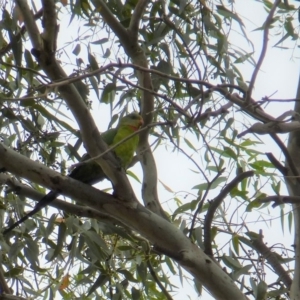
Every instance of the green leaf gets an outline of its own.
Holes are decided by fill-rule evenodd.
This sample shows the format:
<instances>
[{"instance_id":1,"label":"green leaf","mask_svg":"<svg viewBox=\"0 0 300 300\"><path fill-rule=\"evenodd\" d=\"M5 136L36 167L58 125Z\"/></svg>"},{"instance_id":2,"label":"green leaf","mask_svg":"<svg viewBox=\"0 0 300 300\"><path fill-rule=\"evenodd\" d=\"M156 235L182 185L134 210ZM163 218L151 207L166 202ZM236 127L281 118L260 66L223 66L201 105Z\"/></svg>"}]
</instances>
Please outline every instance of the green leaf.
<instances>
[{"instance_id":1,"label":"green leaf","mask_svg":"<svg viewBox=\"0 0 300 300\"><path fill-rule=\"evenodd\" d=\"M219 185L220 184L226 181L227 181L228 178L227 177L223 177L222 176L218 177L209 187L209 185L208 183L205 183L197 185L192 188L193 189L205 190L209 188L211 190L217 188Z\"/></svg>"},{"instance_id":2,"label":"green leaf","mask_svg":"<svg viewBox=\"0 0 300 300\"><path fill-rule=\"evenodd\" d=\"M64 246L64 244L66 237L66 224L63 222L61 222L58 228L58 233L57 244L55 248L52 256L49 260L50 263L53 259L57 258L58 255L61 255L62 250Z\"/></svg>"},{"instance_id":3,"label":"green leaf","mask_svg":"<svg viewBox=\"0 0 300 300\"><path fill-rule=\"evenodd\" d=\"M288 35L294 37L295 35L295 30L292 22L294 21L293 18L289 17L285 20L284 27L286 31L287 31Z\"/></svg>"},{"instance_id":4,"label":"green leaf","mask_svg":"<svg viewBox=\"0 0 300 300\"><path fill-rule=\"evenodd\" d=\"M239 255L239 236L237 234L233 234L232 241L231 239L233 247L237 255Z\"/></svg>"},{"instance_id":5,"label":"green leaf","mask_svg":"<svg viewBox=\"0 0 300 300\"><path fill-rule=\"evenodd\" d=\"M78 56L79 52L80 54L81 49L81 45L80 44L76 44L76 45L72 52L74 55Z\"/></svg>"},{"instance_id":6,"label":"green leaf","mask_svg":"<svg viewBox=\"0 0 300 300\"><path fill-rule=\"evenodd\" d=\"M89 80L92 86L94 91L95 91L96 94L98 99L99 99L99 88L97 82L94 77L95 76L91 76L90 75Z\"/></svg>"},{"instance_id":7,"label":"green leaf","mask_svg":"<svg viewBox=\"0 0 300 300\"><path fill-rule=\"evenodd\" d=\"M196 152L198 151L188 139L184 138L184 140L187 145L188 146L193 150Z\"/></svg>"},{"instance_id":8,"label":"green leaf","mask_svg":"<svg viewBox=\"0 0 300 300\"><path fill-rule=\"evenodd\" d=\"M260 281L258 285L257 286L256 300L266 300L267 298L267 291L268 287L266 283L264 281Z\"/></svg>"},{"instance_id":9,"label":"green leaf","mask_svg":"<svg viewBox=\"0 0 300 300\"><path fill-rule=\"evenodd\" d=\"M104 274L101 273L98 277L95 282L91 287L88 292L87 296L91 295L94 292L100 287L101 287L109 281L110 277L108 275Z\"/></svg>"},{"instance_id":10,"label":"green leaf","mask_svg":"<svg viewBox=\"0 0 300 300\"><path fill-rule=\"evenodd\" d=\"M280 214L280 218L282 230L283 235L284 233L284 227L285 221L284 223L285 219L284 221L285 215L284 210L282 206L281 205Z\"/></svg>"},{"instance_id":11,"label":"green leaf","mask_svg":"<svg viewBox=\"0 0 300 300\"><path fill-rule=\"evenodd\" d=\"M187 202L189 203L186 203L181 206L174 211L173 215L176 215L184 212L190 210L192 211L192 208L191 203Z\"/></svg>"},{"instance_id":12,"label":"green leaf","mask_svg":"<svg viewBox=\"0 0 300 300\"><path fill-rule=\"evenodd\" d=\"M142 294L140 290L139 290L134 287L132 287L131 290L131 294L132 298L130 299L135 300L140 300L142 298Z\"/></svg>"},{"instance_id":13,"label":"green leaf","mask_svg":"<svg viewBox=\"0 0 300 300\"><path fill-rule=\"evenodd\" d=\"M194 231L197 243L201 249L204 249L203 241L202 228L200 227L198 227L194 229Z\"/></svg>"},{"instance_id":14,"label":"green leaf","mask_svg":"<svg viewBox=\"0 0 300 300\"><path fill-rule=\"evenodd\" d=\"M109 41L109 39L107 38L103 38L92 42L90 43L93 44L98 45L103 44Z\"/></svg>"},{"instance_id":15,"label":"green leaf","mask_svg":"<svg viewBox=\"0 0 300 300\"><path fill-rule=\"evenodd\" d=\"M195 289L198 294L198 296L201 296L202 294L202 289L203 287L200 281L199 281L195 278L193 279L194 283Z\"/></svg>"},{"instance_id":16,"label":"green leaf","mask_svg":"<svg viewBox=\"0 0 300 300\"><path fill-rule=\"evenodd\" d=\"M117 272L123 274L127 280L133 282L137 283L139 281L133 277L132 273L127 270L122 269L118 269Z\"/></svg>"},{"instance_id":17,"label":"green leaf","mask_svg":"<svg viewBox=\"0 0 300 300\"><path fill-rule=\"evenodd\" d=\"M224 7L225 6L217 5L216 4L217 10L217 12L221 15L222 15L227 18L231 18L237 21L240 25L244 26L243 22L242 21L238 15Z\"/></svg>"},{"instance_id":18,"label":"green leaf","mask_svg":"<svg viewBox=\"0 0 300 300\"><path fill-rule=\"evenodd\" d=\"M39 255L39 248L37 244L31 237L27 237L25 240L27 246L25 247L24 248L24 254L26 258L27 258L31 265L31 267L37 266L39 263L38 259Z\"/></svg>"},{"instance_id":19,"label":"green leaf","mask_svg":"<svg viewBox=\"0 0 300 300\"><path fill-rule=\"evenodd\" d=\"M113 83L108 83L104 88L103 92L102 93L100 102L107 104L112 103L113 103L116 91L116 85Z\"/></svg>"},{"instance_id":20,"label":"green leaf","mask_svg":"<svg viewBox=\"0 0 300 300\"><path fill-rule=\"evenodd\" d=\"M134 179L138 182L141 183L141 182L137 175L135 175L132 171L128 170L126 172L127 176L128 175Z\"/></svg>"},{"instance_id":21,"label":"green leaf","mask_svg":"<svg viewBox=\"0 0 300 300\"><path fill-rule=\"evenodd\" d=\"M291 233L292 232L293 218L293 213L291 210L288 214L288 220L289 232Z\"/></svg>"},{"instance_id":22,"label":"green leaf","mask_svg":"<svg viewBox=\"0 0 300 300\"><path fill-rule=\"evenodd\" d=\"M251 212L253 208L257 208L261 206L263 204L259 201L260 199L261 198L256 198L256 199L250 202L247 206L246 210L247 212Z\"/></svg>"},{"instance_id":23,"label":"green leaf","mask_svg":"<svg viewBox=\"0 0 300 300\"><path fill-rule=\"evenodd\" d=\"M89 52L88 55L88 59L90 66L93 71L98 70L99 68L96 58ZM95 75L98 81L99 84L100 80L100 73L96 75Z\"/></svg>"},{"instance_id":24,"label":"green leaf","mask_svg":"<svg viewBox=\"0 0 300 300\"><path fill-rule=\"evenodd\" d=\"M147 267L146 263L142 261L138 266L137 264L136 270L138 275L141 279L144 284L145 284L147 277Z\"/></svg>"},{"instance_id":25,"label":"green leaf","mask_svg":"<svg viewBox=\"0 0 300 300\"><path fill-rule=\"evenodd\" d=\"M23 273L24 272L24 268L20 267L14 267L12 268L8 271L4 273L4 276L8 278L14 278Z\"/></svg>"},{"instance_id":26,"label":"green leaf","mask_svg":"<svg viewBox=\"0 0 300 300\"><path fill-rule=\"evenodd\" d=\"M235 270L239 270L243 267L242 266L237 259L233 259L235 258L229 256L223 255L221 258L221 259L224 263L227 266L231 269Z\"/></svg>"},{"instance_id":27,"label":"green leaf","mask_svg":"<svg viewBox=\"0 0 300 300\"><path fill-rule=\"evenodd\" d=\"M224 151L223 155L229 157L233 158L233 159L237 160L237 156L235 152L234 152L232 148L228 147L224 147Z\"/></svg>"},{"instance_id":28,"label":"green leaf","mask_svg":"<svg viewBox=\"0 0 300 300\"><path fill-rule=\"evenodd\" d=\"M107 48L103 56L103 58L108 58L110 56L111 52L109 48Z\"/></svg>"},{"instance_id":29,"label":"green leaf","mask_svg":"<svg viewBox=\"0 0 300 300\"><path fill-rule=\"evenodd\" d=\"M34 69L34 64L31 53L26 49L25 48L24 55L26 63L26 66L31 69Z\"/></svg>"},{"instance_id":30,"label":"green leaf","mask_svg":"<svg viewBox=\"0 0 300 300\"><path fill-rule=\"evenodd\" d=\"M235 63L242 63L249 59L254 53L255 52L249 52L251 53L247 53L241 56L237 59L233 62Z\"/></svg>"},{"instance_id":31,"label":"green leaf","mask_svg":"<svg viewBox=\"0 0 300 300\"><path fill-rule=\"evenodd\" d=\"M233 280L238 280L240 276L245 275L249 275L249 272L253 266L254 265L250 264L245 266L244 266L238 270L233 271L231 276Z\"/></svg>"}]
</instances>

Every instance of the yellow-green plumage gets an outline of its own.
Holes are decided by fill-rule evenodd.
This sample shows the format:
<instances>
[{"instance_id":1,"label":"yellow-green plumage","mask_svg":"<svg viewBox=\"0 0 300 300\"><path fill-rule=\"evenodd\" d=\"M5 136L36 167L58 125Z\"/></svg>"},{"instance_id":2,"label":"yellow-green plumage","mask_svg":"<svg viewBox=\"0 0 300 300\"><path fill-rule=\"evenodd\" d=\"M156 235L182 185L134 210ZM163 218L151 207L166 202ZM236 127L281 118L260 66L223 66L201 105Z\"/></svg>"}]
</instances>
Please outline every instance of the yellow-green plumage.
<instances>
[{"instance_id":1,"label":"yellow-green plumage","mask_svg":"<svg viewBox=\"0 0 300 300\"><path fill-rule=\"evenodd\" d=\"M134 112L121 118L116 128L110 129L100 135L105 142L110 147L120 142L125 138L129 136L139 129L143 123L143 119L138 113ZM106 177L100 166L95 162L90 162L90 163L79 166L73 170L69 176L73 178L81 181L88 184L93 184L102 180ZM134 135L134 136L122 143L113 150L118 158L123 168L127 169L133 157L137 147L139 139L138 135ZM84 160L89 159L89 155L85 155Z\"/></svg>"},{"instance_id":2,"label":"yellow-green plumage","mask_svg":"<svg viewBox=\"0 0 300 300\"><path fill-rule=\"evenodd\" d=\"M129 136L135 132L142 124L142 119L140 115L136 113L133 113L121 119L121 120L118 126L112 145L114 145L120 142L125 138ZM114 149L116 155L120 160L122 165L126 170L133 157L138 145L139 139L139 135L134 135L134 136L122 143Z\"/></svg>"},{"instance_id":3,"label":"yellow-green plumage","mask_svg":"<svg viewBox=\"0 0 300 300\"><path fill-rule=\"evenodd\" d=\"M138 113L134 112L121 118L116 128L107 131L101 135L108 146L112 146L120 142L125 138L137 131L143 125L143 119ZM92 162L83 164L74 169L68 176L87 184L91 185L102 180L106 177L100 166L95 162ZM127 169L133 157L137 147L139 139L138 135L135 135L122 143L114 149L114 151L124 169ZM51 191L38 202L33 210L20 219L20 220L13 224L7 229L2 232L6 234L13 229L46 206L51 202L56 199L59 194L57 191ZM84 159L88 159L90 157L86 155Z\"/></svg>"}]
</instances>

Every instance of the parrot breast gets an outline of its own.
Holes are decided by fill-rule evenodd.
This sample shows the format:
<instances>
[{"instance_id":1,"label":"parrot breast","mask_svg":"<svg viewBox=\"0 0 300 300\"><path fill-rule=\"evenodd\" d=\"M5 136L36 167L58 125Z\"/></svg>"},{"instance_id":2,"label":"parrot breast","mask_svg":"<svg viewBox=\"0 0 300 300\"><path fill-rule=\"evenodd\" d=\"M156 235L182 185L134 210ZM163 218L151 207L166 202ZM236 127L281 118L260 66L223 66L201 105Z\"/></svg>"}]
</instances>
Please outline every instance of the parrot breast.
<instances>
[{"instance_id":1,"label":"parrot breast","mask_svg":"<svg viewBox=\"0 0 300 300\"><path fill-rule=\"evenodd\" d=\"M117 156L120 160L121 164L124 169L127 169L129 164L131 162L135 152L138 145L139 139L138 135L136 135L122 143L114 149L115 152ZM113 144L113 145L121 141L126 137L135 132L137 130L133 127L127 126L123 126L123 127L119 129L114 139Z\"/></svg>"}]
</instances>

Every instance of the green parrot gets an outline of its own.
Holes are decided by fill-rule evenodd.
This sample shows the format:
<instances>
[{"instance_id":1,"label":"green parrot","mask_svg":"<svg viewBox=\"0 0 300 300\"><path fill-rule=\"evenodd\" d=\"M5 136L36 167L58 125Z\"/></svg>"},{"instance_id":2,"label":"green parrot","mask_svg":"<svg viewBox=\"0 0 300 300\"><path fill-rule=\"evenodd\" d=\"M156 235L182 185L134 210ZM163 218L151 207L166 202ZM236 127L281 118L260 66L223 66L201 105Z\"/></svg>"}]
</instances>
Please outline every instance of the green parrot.
<instances>
[{"instance_id":1,"label":"green parrot","mask_svg":"<svg viewBox=\"0 0 300 300\"><path fill-rule=\"evenodd\" d=\"M139 129L143 124L143 118L136 112L134 112L121 118L116 128L107 131L101 134L101 136L108 146L113 146ZM87 184L92 185L106 178L105 174L97 162L91 162L80 165L73 170L68 176ZM131 162L137 147L139 140L138 134L122 143L113 150L120 162L122 167L126 170ZM27 214L8 228L3 231L3 236L25 221L57 198L60 193L56 191L51 191L42 198L41 198L32 211ZM90 158L87 153L84 157L83 161Z\"/></svg>"}]
</instances>

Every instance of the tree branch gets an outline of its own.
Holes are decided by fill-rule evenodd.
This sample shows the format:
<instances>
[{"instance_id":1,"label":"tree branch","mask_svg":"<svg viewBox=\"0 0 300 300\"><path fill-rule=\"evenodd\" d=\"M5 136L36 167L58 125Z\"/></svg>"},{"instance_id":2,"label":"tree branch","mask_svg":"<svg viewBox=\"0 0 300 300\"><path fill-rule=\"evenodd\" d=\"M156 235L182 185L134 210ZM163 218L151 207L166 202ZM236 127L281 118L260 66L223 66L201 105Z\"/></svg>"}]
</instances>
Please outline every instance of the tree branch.
<instances>
[{"instance_id":1,"label":"tree branch","mask_svg":"<svg viewBox=\"0 0 300 300\"><path fill-rule=\"evenodd\" d=\"M60 93L66 102L73 114L79 126L84 145L92 158L107 150L107 146L102 139L95 123L87 107L75 86L73 85L66 85L58 88ZM34 55L44 71L52 81L60 80L68 77L54 56L52 50L47 47L43 47L44 43L40 44L41 38L36 37L36 35L40 36L36 26L31 26L34 20L26 2L20 0L16 0L16 3L20 6L22 13L28 12L29 15L24 16L24 21L33 45L36 49ZM110 152L103 157L97 160L106 175L113 183L115 194L126 201L132 201L132 199L136 199L125 172L118 172L119 164L116 158Z\"/></svg>"},{"instance_id":2,"label":"tree branch","mask_svg":"<svg viewBox=\"0 0 300 300\"><path fill-rule=\"evenodd\" d=\"M268 158L273 165L285 176L288 175L288 169L284 166L277 160L273 154L274 153L268 152L270 153L265 153Z\"/></svg>"},{"instance_id":3,"label":"tree branch","mask_svg":"<svg viewBox=\"0 0 300 300\"><path fill-rule=\"evenodd\" d=\"M127 31L122 25L115 17L105 3L101 0L91 0L91 1L95 7L95 10L98 11L104 20L113 31L120 40L121 44L131 42L130 39L129 35Z\"/></svg>"},{"instance_id":4,"label":"tree branch","mask_svg":"<svg viewBox=\"0 0 300 300\"><path fill-rule=\"evenodd\" d=\"M260 199L256 200L260 203L267 203L272 201L274 202L272 206L273 207L288 203L291 204L296 204L300 203L300 196L296 196L278 195L272 195L274 196L270 196Z\"/></svg>"},{"instance_id":5,"label":"tree branch","mask_svg":"<svg viewBox=\"0 0 300 300\"><path fill-rule=\"evenodd\" d=\"M128 30L129 31L132 38L133 43L136 43L138 38L138 34L139 26L140 21L143 16L144 11L146 7L149 2L149 0L139 0L137 3L137 4L131 17L131 18Z\"/></svg>"},{"instance_id":6,"label":"tree branch","mask_svg":"<svg viewBox=\"0 0 300 300\"><path fill-rule=\"evenodd\" d=\"M46 50L50 53L53 53L54 56L56 49L56 42L58 31L57 19L55 3L54 0L42 0L43 12L43 20L42 25L43 23L44 30L42 34L42 38L44 42L44 47L48 49Z\"/></svg>"},{"instance_id":7,"label":"tree branch","mask_svg":"<svg viewBox=\"0 0 300 300\"><path fill-rule=\"evenodd\" d=\"M139 146L137 151L141 158L140 161L143 171L142 197L146 207L157 214L164 216L164 214L158 197L157 186L157 170L155 162L148 140L149 130L145 130L140 136ZM135 37L131 37L125 29L114 17L102 0L92 0L95 7L100 9L99 12L108 25L114 32L119 39L126 53L134 64L148 71L149 69L146 55L143 50L139 45ZM142 93L141 110L145 125L152 123L154 106L154 98L152 94L146 91ZM149 72L137 72L137 77L139 85L147 89L152 90L152 84L150 74ZM145 7L146 2L142 1L138 6L139 11L137 15L142 14L142 8ZM135 22L134 26L136 26L136 22Z\"/></svg>"},{"instance_id":8,"label":"tree branch","mask_svg":"<svg viewBox=\"0 0 300 300\"><path fill-rule=\"evenodd\" d=\"M165 296L167 300L173 300L172 296L170 295L164 286L161 282L152 266L152 265L148 258L147 261L147 266L149 270L152 277L162 291L162 292Z\"/></svg>"},{"instance_id":9,"label":"tree branch","mask_svg":"<svg viewBox=\"0 0 300 300\"><path fill-rule=\"evenodd\" d=\"M211 226L213 219L213 217L217 209L228 194L235 187L243 180L254 175L254 171L246 171L237 176L229 183L225 186L219 195L210 202L210 205L206 214L204 221L204 252L211 257L213 257L213 254L211 244L212 243L211 238Z\"/></svg>"},{"instance_id":10,"label":"tree branch","mask_svg":"<svg viewBox=\"0 0 300 300\"><path fill-rule=\"evenodd\" d=\"M124 202L111 195L105 193L90 186L62 175L12 150L0 143L0 164L8 171L54 190L59 190L64 192L64 194L95 209L100 211L104 214L112 217L127 225L146 238L153 244L163 251L162 253L175 257L179 264L199 280L212 294L217 299L227 300L236 299L246 299L230 277L224 273L222 269L207 256L182 233L179 229L156 214L146 209L138 202Z\"/></svg>"},{"instance_id":11,"label":"tree branch","mask_svg":"<svg viewBox=\"0 0 300 300\"><path fill-rule=\"evenodd\" d=\"M278 275L280 280L282 280L285 285L288 289L291 287L292 281L291 277L289 276L287 272L281 265L276 254L272 252L272 248L267 247L263 241L263 237L261 233L260 233L258 238L251 238L252 245L267 261L272 267L277 275Z\"/></svg>"},{"instance_id":12,"label":"tree branch","mask_svg":"<svg viewBox=\"0 0 300 300\"><path fill-rule=\"evenodd\" d=\"M269 28L271 25L273 21L273 17L276 10L276 9L281 2L281 0L276 0L273 5L263 26L264 26L263 40L263 44L259 59L256 65L250 81L249 87L246 95L246 103L249 103L251 98L252 90L253 90L257 75L260 70L266 54L267 50L268 43L269 37Z\"/></svg>"},{"instance_id":13,"label":"tree branch","mask_svg":"<svg viewBox=\"0 0 300 300\"><path fill-rule=\"evenodd\" d=\"M126 226L120 223L114 219L90 207L86 206L77 205L58 199L57 199L52 202L48 205L63 211L70 214L76 215L80 217L84 217L96 219L101 222L103 222L113 226L117 223L122 226ZM45 195L41 193L26 185L19 182L10 176L4 173L0 173L0 183L1 185L5 184L10 188L6 190L6 193L13 192L20 196L28 197L33 200L37 202Z\"/></svg>"},{"instance_id":14,"label":"tree branch","mask_svg":"<svg viewBox=\"0 0 300 300\"><path fill-rule=\"evenodd\" d=\"M300 122L298 121L293 121L288 123L284 123L279 121L273 121L264 124L262 123L256 123L254 124L248 129L237 135L239 136L236 137L240 138L248 133L253 133L262 135L267 134L273 134L278 133L282 134L289 133L293 131L300 131Z\"/></svg>"},{"instance_id":15,"label":"tree branch","mask_svg":"<svg viewBox=\"0 0 300 300\"><path fill-rule=\"evenodd\" d=\"M34 48L38 50L42 50L43 48L43 42L40 33L36 24L34 16L28 5L26 1L19 0L15 0L15 1L19 8L20 12L22 15L24 19L25 26L26 28L32 44Z\"/></svg>"}]
</instances>

